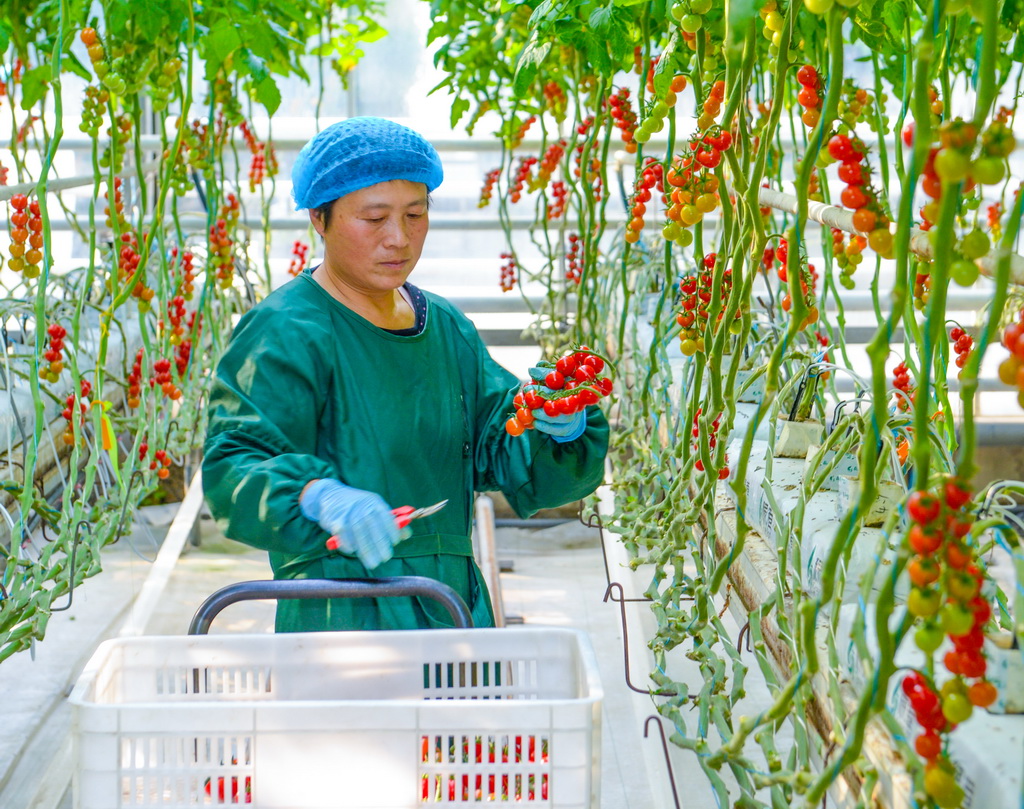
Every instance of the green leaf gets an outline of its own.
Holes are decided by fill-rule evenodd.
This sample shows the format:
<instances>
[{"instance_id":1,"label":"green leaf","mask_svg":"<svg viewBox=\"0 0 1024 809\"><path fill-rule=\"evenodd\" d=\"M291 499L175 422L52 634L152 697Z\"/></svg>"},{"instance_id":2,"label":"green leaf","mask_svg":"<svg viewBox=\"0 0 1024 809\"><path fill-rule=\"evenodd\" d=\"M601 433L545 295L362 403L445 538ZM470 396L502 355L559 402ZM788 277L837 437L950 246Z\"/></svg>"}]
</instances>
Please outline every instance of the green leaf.
<instances>
[{"instance_id":1,"label":"green leaf","mask_svg":"<svg viewBox=\"0 0 1024 809\"><path fill-rule=\"evenodd\" d=\"M653 81L656 96L663 99L675 74L674 56L680 40L678 30L674 28L667 45L660 57L655 67Z\"/></svg>"},{"instance_id":2,"label":"green leaf","mask_svg":"<svg viewBox=\"0 0 1024 809\"><path fill-rule=\"evenodd\" d=\"M22 76L22 92L21 109L28 111L45 96L48 89L47 82L51 79L52 69L50 64L42 64L28 71Z\"/></svg>"},{"instance_id":3,"label":"green leaf","mask_svg":"<svg viewBox=\"0 0 1024 809\"><path fill-rule=\"evenodd\" d=\"M625 7L637 5L647 0L613 0L614 6Z\"/></svg>"},{"instance_id":4,"label":"green leaf","mask_svg":"<svg viewBox=\"0 0 1024 809\"><path fill-rule=\"evenodd\" d=\"M754 0L730 0L727 9L727 36L726 49L733 49L740 47L749 30L751 25L757 25L759 33L762 26L759 17L759 4Z\"/></svg>"},{"instance_id":5,"label":"green leaf","mask_svg":"<svg viewBox=\"0 0 1024 809\"><path fill-rule=\"evenodd\" d=\"M93 77L89 71L81 62L73 52L65 52L62 58L62 66L71 72L88 82L92 81Z\"/></svg>"},{"instance_id":6,"label":"green leaf","mask_svg":"<svg viewBox=\"0 0 1024 809\"><path fill-rule=\"evenodd\" d=\"M226 20L221 20L214 25L204 40L205 48L205 57L208 64L220 65L243 43L233 23Z\"/></svg>"},{"instance_id":7,"label":"green leaf","mask_svg":"<svg viewBox=\"0 0 1024 809\"><path fill-rule=\"evenodd\" d=\"M513 91L520 96L524 96L536 77L540 66L553 44L549 41L538 45L535 39L531 39L522 52L517 63L513 81Z\"/></svg>"},{"instance_id":8,"label":"green leaf","mask_svg":"<svg viewBox=\"0 0 1024 809\"><path fill-rule=\"evenodd\" d=\"M447 87L449 87L452 83L453 78L450 74L443 79L436 85L428 91L427 95L431 95L438 90Z\"/></svg>"},{"instance_id":9,"label":"green leaf","mask_svg":"<svg viewBox=\"0 0 1024 809\"><path fill-rule=\"evenodd\" d=\"M451 128L454 128L465 112L469 110L470 106L469 100L462 98L457 98L452 102L450 121Z\"/></svg>"},{"instance_id":10,"label":"green leaf","mask_svg":"<svg viewBox=\"0 0 1024 809\"><path fill-rule=\"evenodd\" d=\"M255 86L255 99L265 107L269 115L273 115L279 107L281 102L281 93L276 83L270 75L260 81Z\"/></svg>"},{"instance_id":11,"label":"green leaf","mask_svg":"<svg viewBox=\"0 0 1024 809\"><path fill-rule=\"evenodd\" d=\"M246 47L241 50L242 56L242 61L246 66L255 83L261 82L270 74L265 61L251 52Z\"/></svg>"},{"instance_id":12,"label":"green leaf","mask_svg":"<svg viewBox=\"0 0 1024 809\"><path fill-rule=\"evenodd\" d=\"M6 51L10 43L10 38L12 30L8 23L5 21L0 21L0 52Z\"/></svg>"},{"instance_id":13,"label":"green leaf","mask_svg":"<svg viewBox=\"0 0 1024 809\"><path fill-rule=\"evenodd\" d=\"M241 34L248 49L265 60L272 59L277 47L287 47L274 34L273 30L259 18L255 18L243 24Z\"/></svg>"}]
</instances>

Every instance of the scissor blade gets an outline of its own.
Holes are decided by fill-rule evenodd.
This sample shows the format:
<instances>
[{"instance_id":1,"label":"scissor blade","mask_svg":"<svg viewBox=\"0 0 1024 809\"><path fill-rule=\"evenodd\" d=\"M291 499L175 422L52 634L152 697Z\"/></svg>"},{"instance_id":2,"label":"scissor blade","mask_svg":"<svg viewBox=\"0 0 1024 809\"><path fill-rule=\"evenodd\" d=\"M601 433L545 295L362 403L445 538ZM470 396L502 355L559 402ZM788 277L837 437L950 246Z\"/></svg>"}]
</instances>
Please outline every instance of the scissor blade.
<instances>
[{"instance_id":1,"label":"scissor blade","mask_svg":"<svg viewBox=\"0 0 1024 809\"><path fill-rule=\"evenodd\" d=\"M433 514L439 511L445 507L450 500L446 499L430 506L414 510L408 517L409 520L413 520L425 517Z\"/></svg>"}]
</instances>

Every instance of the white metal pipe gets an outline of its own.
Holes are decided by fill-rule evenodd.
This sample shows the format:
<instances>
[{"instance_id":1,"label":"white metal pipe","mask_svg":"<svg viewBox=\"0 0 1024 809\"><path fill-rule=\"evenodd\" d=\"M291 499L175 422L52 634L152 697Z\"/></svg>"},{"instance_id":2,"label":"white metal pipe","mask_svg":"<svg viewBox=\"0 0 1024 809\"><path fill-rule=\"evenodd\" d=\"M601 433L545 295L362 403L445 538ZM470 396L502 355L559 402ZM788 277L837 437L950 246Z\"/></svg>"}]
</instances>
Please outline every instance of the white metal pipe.
<instances>
[{"instance_id":1,"label":"white metal pipe","mask_svg":"<svg viewBox=\"0 0 1024 809\"><path fill-rule=\"evenodd\" d=\"M838 207L815 201L808 200L808 218L826 226L836 228L852 234L865 235L854 227L852 212ZM798 198L793 195L762 187L759 191L759 201L764 205L793 214L798 212ZM929 261L935 256L928 233L917 228L912 228L909 247L911 252ZM1003 253L996 248L986 256L978 259L976 263L982 273L989 277L993 276L998 262ZM1010 279L1013 284L1024 285L1024 257L1010 253Z\"/></svg>"}]
</instances>

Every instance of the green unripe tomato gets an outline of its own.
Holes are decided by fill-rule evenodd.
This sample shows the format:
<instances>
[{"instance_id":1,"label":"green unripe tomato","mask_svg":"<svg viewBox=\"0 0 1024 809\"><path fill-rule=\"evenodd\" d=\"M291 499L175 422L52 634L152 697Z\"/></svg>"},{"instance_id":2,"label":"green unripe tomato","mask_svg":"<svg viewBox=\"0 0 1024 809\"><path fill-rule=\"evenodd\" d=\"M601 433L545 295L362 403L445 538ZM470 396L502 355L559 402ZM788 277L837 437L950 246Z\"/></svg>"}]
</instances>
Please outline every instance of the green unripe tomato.
<instances>
[{"instance_id":1,"label":"green unripe tomato","mask_svg":"<svg viewBox=\"0 0 1024 809\"><path fill-rule=\"evenodd\" d=\"M991 0L968 0L968 9L975 20L981 22L984 16L986 6Z\"/></svg>"},{"instance_id":2,"label":"green unripe tomato","mask_svg":"<svg viewBox=\"0 0 1024 809\"><path fill-rule=\"evenodd\" d=\"M907 598L907 607L909 612L916 617L931 617L938 613L942 605L942 597L939 590L932 588L925 590L913 586Z\"/></svg>"},{"instance_id":3,"label":"green unripe tomato","mask_svg":"<svg viewBox=\"0 0 1024 809\"><path fill-rule=\"evenodd\" d=\"M947 603L941 608L941 620L942 626L946 633L953 636L960 636L969 632L973 626L973 613L959 604Z\"/></svg>"},{"instance_id":4,"label":"green unripe tomato","mask_svg":"<svg viewBox=\"0 0 1024 809\"><path fill-rule=\"evenodd\" d=\"M713 0L691 0L690 5L691 12L695 14L705 14L712 9Z\"/></svg>"},{"instance_id":5,"label":"green unripe tomato","mask_svg":"<svg viewBox=\"0 0 1024 809\"><path fill-rule=\"evenodd\" d=\"M928 621L921 625L916 631L914 637L915 643L920 650L927 654L931 654L935 652L943 642L944 636L944 632L936 621Z\"/></svg>"},{"instance_id":6,"label":"green unripe tomato","mask_svg":"<svg viewBox=\"0 0 1024 809\"><path fill-rule=\"evenodd\" d=\"M805 6L809 12L819 15L822 15L830 11L834 4L834 0L805 0Z\"/></svg>"},{"instance_id":7,"label":"green unripe tomato","mask_svg":"<svg viewBox=\"0 0 1024 809\"><path fill-rule=\"evenodd\" d=\"M971 260L977 259L988 254L991 248L991 242L988 235L980 229L975 228L963 237L961 245L961 252L966 259Z\"/></svg>"},{"instance_id":8,"label":"green unripe tomato","mask_svg":"<svg viewBox=\"0 0 1024 809\"><path fill-rule=\"evenodd\" d=\"M651 114L654 118L661 119L665 118L667 116L669 109L668 105L663 101L659 101L653 106Z\"/></svg>"},{"instance_id":9,"label":"green unripe tomato","mask_svg":"<svg viewBox=\"0 0 1024 809\"><path fill-rule=\"evenodd\" d=\"M682 17L686 15L687 11L686 7L682 3L678 3L673 5L671 9L671 14L674 19L678 21L682 19Z\"/></svg>"},{"instance_id":10,"label":"green unripe tomato","mask_svg":"<svg viewBox=\"0 0 1024 809\"><path fill-rule=\"evenodd\" d=\"M1002 182L1005 176L1005 167L1003 161L997 157L986 156L978 158L974 163L971 172L972 177L979 183L986 185L994 185Z\"/></svg>"},{"instance_id":11,"label":"green unripe tomato","mask_svg":"<svg viewBox=\"0 0 1024 809\"><path fill-rule=\"evenodd\" d=\"M860 0L836 0L837 4L843 7L848 8L853 8L860 4Z\"/></svg>"},{"instance_id":12,"label":"green unripe tomato","mask_svg":"<svg viewBox=\"0 0 1024 809\"><path fill-rule=\"evenodd\" d=\"M942 181L953 183L960 182L965 179L971 164L969 158L962 152L956 149L946 147L939 150L935 157L934 163L936 172Z\"/></svg>"},{"instance_id":13,"label":"green unripe tomato","mask_svg":"<svg viewBox=\"0 0 1024 809\"><path fill-rule=\"evenodd\" d=\"M676 241L681 234L682 229L679 224L673 221L669 221L662 229L662 237L669 241Z\"/></svg>"},{"instance_id":14,"label":"green unripe tomato","mask_svg":"<svg viewBox=\"0 0 1024 809\"><path fill-rule=\"evenodd\" d=\"M926 772L924 781L925 791L941 809L953 809L960 806L964 797L964 793L957 783L954 775L941 766L932 766Z\"/></svg>"},{"instance_id":15,"label":"green unripe tomato","mask_svg":"<svg viewBox=\"0 0 1024 809\"><path fill-rule=\"evenodd\" d=\"M683 228L680 233L678 238L675 240L677 245L684 248L690 246L693 240L693 234L689 229Z\"/></svg>"},{"instance_id":16,"label":"green unripe tomato","mask_svg":"<svg viewBox=\"0 0 1024 809\"><path fill-rule=\"evenodd\" d=\"M974 262L963 259L957 259L950 265L950 276L953 281L961 286L967 287L973 285L978 279L980 272L978 267Z\"/></svg>"},{"instance_id":17,"label":"green unripe tomato","mask_svg":"<svg viewBox=\"0 0 1024 809\"><path fill-rule=\"evenodd\" d=\"M703 28L703 18L695 14L687 14L680 21L680 25L683 31L690 33L695 33Z\"/></svg>"},{"instance_id":18,"label":"green unripe tomato","mask_svg":"<svg viewBox=\"0 0 1024 809\"><path fill-rule=\"evenodd\" d=\"M951 724L958 724L969 719L972 713L972 706L969 700L963 694L955 693L949 695L942 700L942 713Z\"/></svg>"}]
</instances>

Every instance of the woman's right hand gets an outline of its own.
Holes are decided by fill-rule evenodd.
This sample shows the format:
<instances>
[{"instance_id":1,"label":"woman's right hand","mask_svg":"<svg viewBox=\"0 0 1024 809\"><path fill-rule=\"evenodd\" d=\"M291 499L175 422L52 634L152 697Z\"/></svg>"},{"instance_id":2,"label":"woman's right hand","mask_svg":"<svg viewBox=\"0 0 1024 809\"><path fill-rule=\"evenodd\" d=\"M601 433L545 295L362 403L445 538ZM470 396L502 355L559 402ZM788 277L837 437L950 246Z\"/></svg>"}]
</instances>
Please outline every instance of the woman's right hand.
<instances>
[{"instance_id":1,"label":"woman's right hand","mask_svg":"<svg viewBox=\"0 0 1024 809\"><path fill-rule=\"evenodd\" d=\"M392 558L395 544L399 541L400 533L391 510L385 501L377 494L348 486L334 479L318 479L307 485L300 496L299 505L303 515L317 523L330 534L337 537L337 549L343 553L355 555L369 571Z\"/></svg>"}]
</instances>

